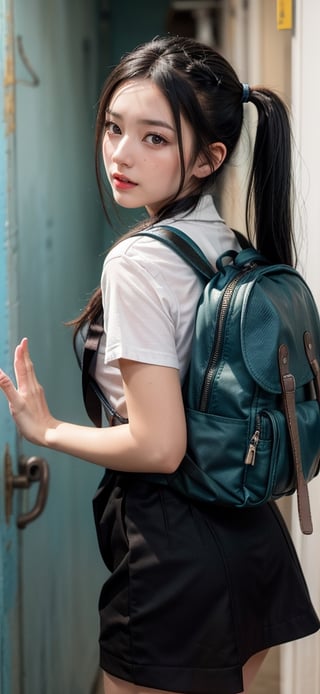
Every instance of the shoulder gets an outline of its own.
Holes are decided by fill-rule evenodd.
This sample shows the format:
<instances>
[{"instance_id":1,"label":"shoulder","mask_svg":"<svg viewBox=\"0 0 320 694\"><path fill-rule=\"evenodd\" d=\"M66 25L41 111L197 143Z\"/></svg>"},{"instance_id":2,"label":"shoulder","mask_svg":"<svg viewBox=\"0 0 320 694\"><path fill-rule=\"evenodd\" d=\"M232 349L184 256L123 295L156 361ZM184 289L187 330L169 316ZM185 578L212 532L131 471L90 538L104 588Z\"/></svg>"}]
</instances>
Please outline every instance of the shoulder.
<instances>
[{"instance_id":1,"label":"shoulder","mask_svg":"<svg viewBox=\"0 0 320 694\"><path fill-rule=\"evenodd\" d=\"M106 257L103 268L103 275L117 276L120 281L120 276L127 275L150 277L150 281L160 281L178 273L194 274L192 269L173 251L156 237L147 236L142 233L138 232L137 235L124 239L111 249ZM152 232L152 227L145 231Z\"/></svg>"},{"instance_id":2,"label":"shoulder","mask_svg":"<svg viewBox=\"0 0 320 694\"><path fill-rule=\"evenodd\" d=\"M178 272L182 278L191 276L193 271L178 254L173 251L156 237L145 236L143 231L125 238L110 250L106 258L104 266L104 273L109 269L112 273L112 268L119 273L123 271L133 273L144 272L155 278L161 274L169 277ZM200 248L214 267L218 257L227 250L239 250L239 245L234 234L217 212L216 208L211 196L205 195L200 200L195 209L186 214L164 220L155 227L149 227L145 231L152 233L153 229L162 226L175 226L192 239Z\"/></svg>"}]
</instances>

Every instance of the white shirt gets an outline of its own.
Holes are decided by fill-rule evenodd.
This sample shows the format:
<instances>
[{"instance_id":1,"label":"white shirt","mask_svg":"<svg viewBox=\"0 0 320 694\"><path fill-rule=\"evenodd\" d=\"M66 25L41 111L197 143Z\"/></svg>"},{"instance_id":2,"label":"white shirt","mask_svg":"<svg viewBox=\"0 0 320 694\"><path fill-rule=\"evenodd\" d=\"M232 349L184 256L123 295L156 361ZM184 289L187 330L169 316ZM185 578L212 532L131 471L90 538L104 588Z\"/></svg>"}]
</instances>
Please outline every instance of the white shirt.
<instances>
[{"instance_id":1,"label":"white shirt","mask_svg":"<svg viewBox=\"0 0 320 694\"><path fill-rule=\"evenodd\" d=\"M192 268L171 249L157 239L137 235L123 240L108 253L104 263L101 282L104 317L104 334L100 343L95 372L95 378L114 408L124 417L127 413L118 361L122 358L179 369L182 382L189 362L195 314L203 283ZM228 249L239 249L235 236L219 216L211 197L207 195L201 198L194 212L161 221L161 226L175 225L196 242L214 268L217 257Z\"/></svg>"}]
</instances>

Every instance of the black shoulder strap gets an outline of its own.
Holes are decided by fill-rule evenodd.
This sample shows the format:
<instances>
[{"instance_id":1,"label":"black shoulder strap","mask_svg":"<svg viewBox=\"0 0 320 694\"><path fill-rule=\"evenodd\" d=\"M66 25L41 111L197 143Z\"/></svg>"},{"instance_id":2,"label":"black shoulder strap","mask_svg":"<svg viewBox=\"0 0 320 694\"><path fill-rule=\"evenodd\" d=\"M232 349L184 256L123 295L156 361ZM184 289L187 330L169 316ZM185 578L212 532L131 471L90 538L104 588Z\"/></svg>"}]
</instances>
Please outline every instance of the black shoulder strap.
<instances>
[{"instance_id":1,"label":"black shoulder strap","mask_svg":"<svg viewBox=\"0 0 320 694\"><path fill-rule=\"evenodd\" d=\"M246 236L245 236L240 232L239 231L232 228L231 229L232 231L236 237L240 246L242 250L249 248L253 248L252 244L249 241Z\"/></svg>"},{"instance_id":2,"label":"black shoulder strap","mask_svg":"<svg viewBox=\"0 0 320 694\"><path fill-rule=\"evenodd\" d=\"M143 235L158 239L170 247L181 257L203 278L208 282L214 276L215 271L198 245L186 234L176 227L170 226L164 227L157 227L150 231L142 231L137 233L137 236ZM239 231L232 229L242 250L252 247L247 238Z\"/></svg>"},{"instance_id":3,"label":"black shoulder strap","mask_svg":"<svg viewBox=\"0 0 320 694\"><path fill-rule=\"evenodd\" d=\"M82 371L82 394L85 407L88 414L95 426L100 427L102 422L101 415L101 402L96 396L97 394L92 386L93 380L90 373L90 367L96 357L103 330L102 319L102 315L94 321L88 322L77 331L74 340L74 350L80 367Z\"/></svg>"},{"instance_id":4,"label":"black shoulder strap","mask_svg":"<svg viewBox=\"0 0 320 694\"><path fill-rule=\"evenodd\" d=\"M181 231L181 230L171 226L167 226L165 227L157 227L152 232L144 231L138 232L137 236L145 235L152 238L156 238L167 245L181 257L203 278L208 281L214 276L215 272L213 268L200 248L193 240Z\"/></svg>"},{"instance_id":5,"label":"black shoulder strap","mask_svg":"<svg viewBox=\"0 0 320 694\"><path fill-rule=\"evenodd\" d=\"M104 394L96 382L91 374L91 368L96 358L99 345L103 332L103 317L101 313L95 321L89 322L80 328L77 333L74 340L74 350L80 367L82 371L82 391L85 408L89 417L96 427L102 427L102 406L107 419L110 425L128 423L127 418L122 417L113 407Z\"/></svg>"}]
</instances>

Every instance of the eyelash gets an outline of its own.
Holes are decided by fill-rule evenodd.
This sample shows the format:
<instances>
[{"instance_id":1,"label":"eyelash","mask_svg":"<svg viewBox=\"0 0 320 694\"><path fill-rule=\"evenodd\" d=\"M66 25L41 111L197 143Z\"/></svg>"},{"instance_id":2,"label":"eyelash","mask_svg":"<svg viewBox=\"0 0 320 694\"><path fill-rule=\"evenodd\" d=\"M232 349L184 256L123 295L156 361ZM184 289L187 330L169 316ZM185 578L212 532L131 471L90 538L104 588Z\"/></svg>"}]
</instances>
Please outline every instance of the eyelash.
<instances>
[{"instance_id":1,"label":"eyelash","mask_svg":"<svg viewBox=\"0 0 320 694\"><path fill-rule=\"evenodd\" d=\"M144 139L147 140L147 138L157 138L158 141L156 142L149 143L155 146L159 146L167 143L167 140L161 135L157 133L148 133L150 134L146 135Z\"/></svg>"},{"instance_id":2,"label":"eyelash","mask_svg":"<svg viewBox=\"0 0 320 694\"><path fill-rule=\"evenodd\" d=\"M118 128L119 132L120 130L119 126L117 126L117 124L111 121L106 121L104 127L105 131L109 131L112 134L120 134L118 133L114 133L112 129L113 128Z\"/></svg>"},{"instance_id":3,"label":"eyelash","mask_svg":"<svg viewBox=\"0 0 320 694\"><path fill-rule=\"evenodd\" d=\"M160 146L164 144L167 144L167 140L161 135L157 133L147 133L149 134L145 135L144 140L148 141L148 138L156 138L158 142L150 142L148 143L154 146ZM106 121L104 127L105 132L109 132L112 135L117 135L121 134L121 130L119 126L115 123L111 121ZM116 133L114 129L118 130Z\"/></svg>"}]
</instances>

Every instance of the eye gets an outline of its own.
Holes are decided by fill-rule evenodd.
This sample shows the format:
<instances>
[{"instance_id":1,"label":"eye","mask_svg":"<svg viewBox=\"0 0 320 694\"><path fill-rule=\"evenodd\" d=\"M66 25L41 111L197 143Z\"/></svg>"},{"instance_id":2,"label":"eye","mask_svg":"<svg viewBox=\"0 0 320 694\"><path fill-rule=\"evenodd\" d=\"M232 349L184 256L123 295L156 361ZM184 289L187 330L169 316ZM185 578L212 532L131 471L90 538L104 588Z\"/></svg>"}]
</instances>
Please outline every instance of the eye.
<instances>
[{"instance_id":1,"label":"eye","mask_svg":"<svg viewBox=\"0 0 320 694\"><path fill-rule=\"evenodd\" d=\"M116 135L121 134L121 131L118 125L115 123L111 121L106 121L104 126L105 132L109 132L110 134L114 134Z\"/></svg>"},{"instance_id":2,"label":"eye","mask_svg":"<svg viewBox=\"0 0 320 694\"><path fill-rule=\"evenodd\" d=\"M149 143L153 145L157 145L166 144L167 142L167 140L162 136L158 134L154 133L149 133L145 138L145 140Z\"/></svg>"}]
</instances>

